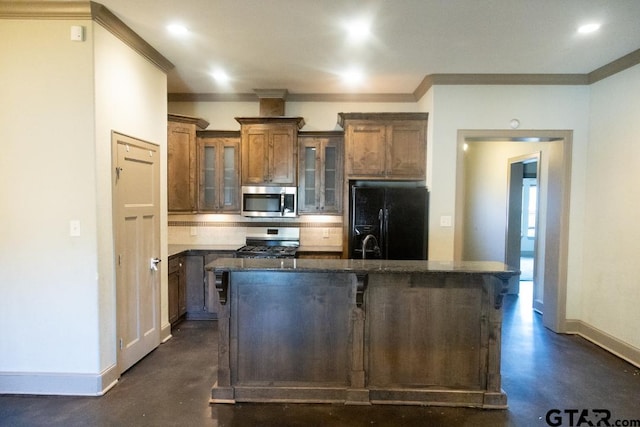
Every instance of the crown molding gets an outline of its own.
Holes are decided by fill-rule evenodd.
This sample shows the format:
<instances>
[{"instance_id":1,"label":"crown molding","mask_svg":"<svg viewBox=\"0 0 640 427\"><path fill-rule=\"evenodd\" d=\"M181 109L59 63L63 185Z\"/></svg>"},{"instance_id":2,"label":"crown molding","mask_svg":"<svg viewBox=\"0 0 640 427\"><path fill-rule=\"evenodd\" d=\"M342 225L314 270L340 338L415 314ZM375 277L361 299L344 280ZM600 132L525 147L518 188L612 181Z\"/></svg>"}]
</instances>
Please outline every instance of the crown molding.
<instances>
[{"instance_id":1,"label":"crown molding","mask_svg":"<svg viewBox=\"0 0 640 427\"><path fill-rule=\"evenodd\" d=\"M589 84L597 82L634 66L640 64L640 48L593 71L588 74Z\"/></svg>"},{"instance_id":2,"label":"crown molding","mask_svg":"<svg viewBox=\"0 0 640 427\"><path fill-rule=\"evenodd\" d=\"M168 120L170 121L183 123L194 124L200 129L204 130L208 127L210 123L204 119L196 117L184 115L169 113L168 116Z\"/></svg>"},{"instance_id":3,"label":"crown molding","mask_svg":"<svg viewBox=\"0 0 640 427\"><path fill-rule=\"evenodd\" d=\"M470 84L475 85L583 85L588 84L588 80L587 75L583 74L431 74L431 78L434 85L466 85Z\"/></svg>"},{"instance_id":4,"label":"crown molding","mask_svg":"<svg viewBox=\"0 0 640 427\"><path fill-rule=\"evenodd\" d=\"M141 55L153 63L166 73L175 67L167 58L166 58L104 6L101 4L91 1L92 19L101 25L115 36Z\"/></svg>"},{"instance_id":5,"label":"crown molding","mask_svg":"<svg viewBox=\"0 0 640 427\"><path fill-rule=\"evenodd\" d=\"M104 6L99 3L90 1L10 1L0 3L0 19L40 19L47 20L56 19L60 20L71 19L81 19L92 20L99 24L135 51L150 61L166 73L175 66L167 59Z\"/></svg>"},{"instance_id":6,"label":"crown molding","mask_svg":"<svg viewBox=\"0 0 640 427\"><path fill-rule=\"evenodd\" d=\"M251 117L235 117L235 120L242 125L265 124L295 124L298 129L302 129L305 124L304 118L297 116L253 116Z\"/></svg>"},{"instance_id":7,"label":"crown molding","mask_svg":"<svg viewBox=\"0 0 640 427\"><path fill-rule=\"evenodd\" d=\"M586 74L432 74L426 76L419 85L414 93L415 98L419 99L426 94L431 87L435 85L585 85L589 84L589 76Z\"/></svg>"},{"instance_id":8,"label":"crown molding","mask_svg":"<svg viewBox=\"0 0 640 427\"><path fill-rule=\"evenodd\" d=\"M412 103L418 101L413 94L341 94L337 93L319 94L296 94L288 93L286 97L286 102L378 102L382 103L397 102L403 102ZM257 102L261 98L255 93L168 93L168 102Z\"/></svg>"},{"instance_id":9,"label":"crown molding","mask_svg":"<svg viewBox=\"0 0 640 427\"><path fill-rule=\"evenodd\" d=\"M367 113L351 113L339 112L337 123L341 128L346 129L345 123L349 121L372 120L383 122L386 121L407 121L416 120L427 121L428 119L429 113L425 112L387 112L379 113L381 112Z\"/></svg>"},{"instance_id":10,"label":"crown molding","mask_svg":"<svg viewBox=\"0 0 640 427\"><path fill-rule=\"evenodd\" d=\"M90 2L70 1L9 1L5 2L0 2L0 18L6 19L92 19L92 14Z\"/></svg>"}]
</instances>

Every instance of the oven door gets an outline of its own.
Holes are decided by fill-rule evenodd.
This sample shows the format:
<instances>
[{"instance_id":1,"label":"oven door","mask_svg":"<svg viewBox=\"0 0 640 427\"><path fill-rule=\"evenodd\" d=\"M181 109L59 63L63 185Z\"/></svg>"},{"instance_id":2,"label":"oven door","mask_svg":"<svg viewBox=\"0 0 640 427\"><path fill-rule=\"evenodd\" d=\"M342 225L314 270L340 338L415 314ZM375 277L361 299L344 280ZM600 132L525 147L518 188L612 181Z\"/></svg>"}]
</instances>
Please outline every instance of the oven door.
<instances>
[{"instance_id":1,"label":"oven door","mask_svg":"<svg viewBox=\"0 0 640 427\"><path fill-rule=\"evenodd\" d=\"M253 217L295 217L297 205L296 201L297 191L296 187L270 187L242 186L242 215Z\"/></svg>"}]
</instances>

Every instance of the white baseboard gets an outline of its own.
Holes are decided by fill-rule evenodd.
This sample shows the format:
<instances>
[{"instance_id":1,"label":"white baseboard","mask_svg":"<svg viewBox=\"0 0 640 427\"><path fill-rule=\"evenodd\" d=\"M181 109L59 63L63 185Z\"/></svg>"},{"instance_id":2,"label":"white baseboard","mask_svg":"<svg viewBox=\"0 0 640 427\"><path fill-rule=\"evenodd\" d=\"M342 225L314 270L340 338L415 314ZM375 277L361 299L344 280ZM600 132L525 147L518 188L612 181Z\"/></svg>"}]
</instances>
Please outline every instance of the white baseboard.
<instances>
[{"instance_id":1,"label":"white baseboard","mask_svg":"<svg viewBox=\"0 0 640 427\"><path fill-rule=\"evenodd\" d=\"M565 332L569 334L577 334L621 358L640 368L640 349L622 341L617 338L586 323L580 320L572 319L568 319L565 324L566 330Z\"/></svg>"},{"instance_id":2,"label":"white baseboard","mask_svg":"<svg viewBox=\"0 0 640 427\"><path fill-rule=\"evenodd\" d=\"M23 372L0 372L0 394L58 395L91 396L101 396L116 384L119 376L117 368L115 364L98 374L61 373Z\"/></svg>"}]
</instances>

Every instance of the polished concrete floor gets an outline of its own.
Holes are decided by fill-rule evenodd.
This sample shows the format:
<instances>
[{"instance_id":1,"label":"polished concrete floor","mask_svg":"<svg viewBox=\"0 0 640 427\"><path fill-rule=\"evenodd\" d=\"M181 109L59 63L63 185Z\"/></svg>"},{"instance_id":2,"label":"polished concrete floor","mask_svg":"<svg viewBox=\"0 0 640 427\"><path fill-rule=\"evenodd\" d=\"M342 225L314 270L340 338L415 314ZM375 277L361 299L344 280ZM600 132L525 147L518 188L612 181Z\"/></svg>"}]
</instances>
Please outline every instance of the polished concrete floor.
<instances>
[{"instance_id":1,"label":"polished concrete floor","mask_svg":"<svg viewBox=\"0 0 640 427\"><path fill-rule=\"evenodd\" d=\"M334 405L267 404L208 405L208 399L212 383L216 341L215 322L184 322L175 329L173 338L158 348L122 376L118 384L103 397L24 396L0 395L0 426L15 426L475 426L494 426L596 425L603 413L594 413L592 409L603 409L611 412L610 424L615 426L614 421L640 420L640 370L579 337L554 334L542 326L540 316L532 312L530 296L525 291L520 297L510 296L506 299L503 332L503 387L508 395L509 410L486 410L466 408L400 406L371 406L367 407ZM555 409L548 421L546 413Z\"/></svg>"}]
</instances>

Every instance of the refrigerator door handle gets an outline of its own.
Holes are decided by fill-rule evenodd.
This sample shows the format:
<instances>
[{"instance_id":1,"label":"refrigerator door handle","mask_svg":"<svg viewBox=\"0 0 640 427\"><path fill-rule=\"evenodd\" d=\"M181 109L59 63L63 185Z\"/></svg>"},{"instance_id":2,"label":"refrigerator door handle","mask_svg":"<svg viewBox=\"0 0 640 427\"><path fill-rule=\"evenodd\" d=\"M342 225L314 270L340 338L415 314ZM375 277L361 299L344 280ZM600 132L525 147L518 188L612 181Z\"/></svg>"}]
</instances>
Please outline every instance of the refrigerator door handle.
<instances>
[{"instance_id":1,"label":"refrigerator door handle","mask_svg":"<svg viewBox=\"0 0 640 427\"><path fill-rule=\"evenodd\" d=\"M378 235L379 240L378 244L381 249L384 248L384 239L386 231L385 229L384 210L382 207L379 211L378 215L379 225L379 237Z\"/></svg>"},{"instance_id":2,"label":"refrigerator door handle","mask_svg":"<svg viewBox=\"0 0 640 427\"><path fill-rule=\"evenodd\" d=\"M390 236L388 236L389 216L389 209L385 207L384 212L384 228L383 241L381 245L383 249L384 258L387 259L388 255L388 241Z\"/></svg>"}]
</instances>

